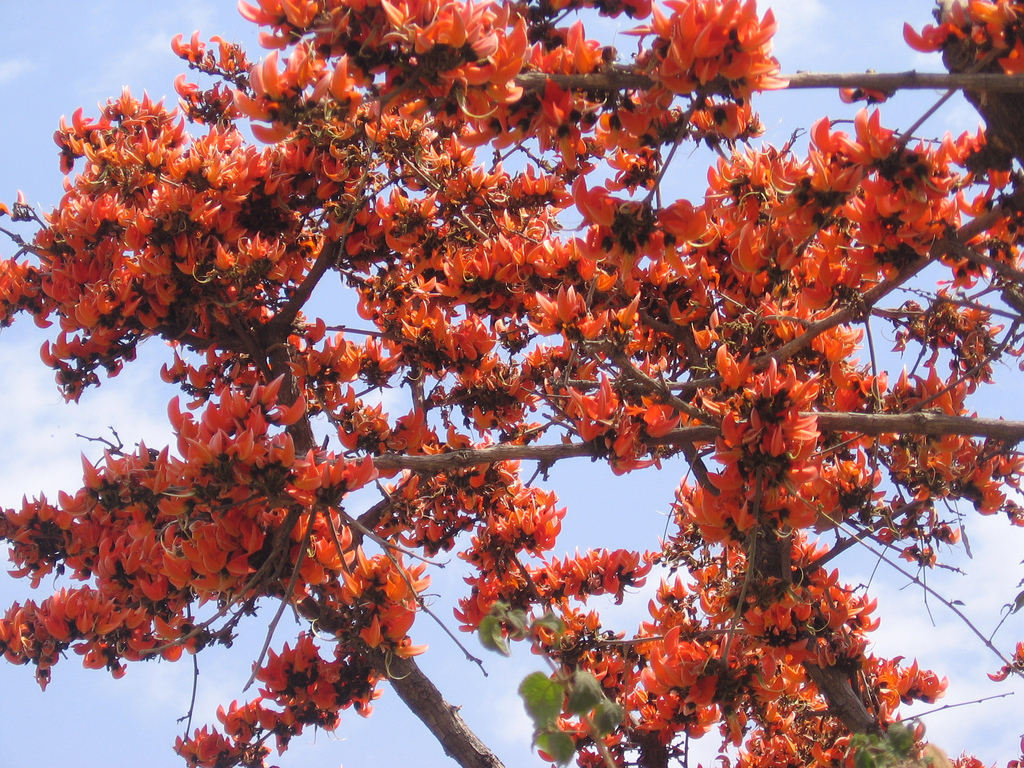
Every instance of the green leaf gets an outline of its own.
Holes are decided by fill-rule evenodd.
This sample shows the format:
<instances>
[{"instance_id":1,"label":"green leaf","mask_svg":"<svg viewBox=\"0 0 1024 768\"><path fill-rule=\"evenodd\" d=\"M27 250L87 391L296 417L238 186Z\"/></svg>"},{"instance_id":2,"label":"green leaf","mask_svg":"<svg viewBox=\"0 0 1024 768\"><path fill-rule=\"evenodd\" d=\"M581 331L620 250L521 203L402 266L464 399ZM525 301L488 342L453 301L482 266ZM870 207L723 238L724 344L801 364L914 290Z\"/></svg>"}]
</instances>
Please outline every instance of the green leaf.
<instances>
[{"instance_id":1,"label":"green leaf","mask_svg":"<svg viewBox=\"0 0 1024 768\"><path fill-rule=\"evenodd\" d=\"M549 611L542 617L534 622L534 628L546 628L554 634L556 639L560 639L565 630L564 622L557 616L553 613Z\"/></svg>"},{"instance_id":2,"label":"green leaf","mask_svg":"<svg viewBox=\"0 0 1024 768\"><path fill-rule=\"evenodd\" d=\"M571 737L561 731L550 731L539 734L535 740L536 747L543 751L555 762L560 765L566 765L572 758L575 751L575 743Z\"/></svg>"},{"instance_id":3,"label":"green leaf","mask_svg":"<svg viewBox=\"0 0 1024 768\"><path fill-rule=\"evenodd\" d=\"M506 656L511 656L511 652L505 639L502 628L502 622L496 616L488 615L481 620L478 632L480 641L483 646L489 650L495 651Z\"/></svg>"},{"instance_id":4,"label":"green leaf","mask_svg":"<svg viewBox=\"0 0 1024 768\"><path fill-rule=\"evenodd\" d=\"M510 636L516 639L523 639L529 634L526 611L522 609L516 609L507 612L504 618L505 622L509 625L509 632Z\"/></svg>"},{"instance_id":5,"label":"green leaf","mask_svg":"<svg viewBox=\"0 0 1024 768\"><path fill-rule=\"evenodd\" d=\"M509 604L503 601L497 601L490 607L489 615L493 616L502 621L505 621L510 607Z\"/></svg>"},{"instance_id":6,"label":"green leaf","mask_svg":"<svg viewBox=\"0 0 1024 768\"><path fill-rule=\"evenodd\" d=\"M902 723L896 722L888 726L886 733L887 740L893 753L899 758L903 759L907 758L910 754L915 742L913 729Z\"/></svg>"},{"instance_id":7,"label":"green leaf","mask_svg":"<svg viewBox=\"0 0 1024 768\"><path fill-rule=\"evenodd\" d=\"M538 731L548 729L554 725L562 710L565 692L564 685L550 679L543 672L535 672L525 678L519 688L519 692L524 701L526 709L535 723L535 727Z\"/></svg>"},{"instance_id":8,"label":"green leaf","mask_svg":"<svg viewBox=\"0 0 1024 768\"><path fill-rule=\"evenodd\" d=\"M625 716L625 711L623 707L605 698L597 706L591 720L594 729L600 737L610 734L622 723Z\"/></svg>"},{"instance_id":9,"label":"green leaf","mask_svg":"<svg viewBox=\"0 0 1024 768\"><path fill-rule=\"evenodd\" d=\"M582 715L588 713L596 707L605 697L602 687L596 678L588 672L580 670L574 673L569 687L567 709L571 713Z\"/></svg>"},{"instance_id":10,"label":"green leaf","mask_svg":"<svg viewBox=\"0 0 1024 768\"><path fill-rule=\"evenodd\" d=\"M854 762L855 768L878 768L875 758L872 754L870 748L862 747L856 751Z\"/></svg>"}]
</instances>

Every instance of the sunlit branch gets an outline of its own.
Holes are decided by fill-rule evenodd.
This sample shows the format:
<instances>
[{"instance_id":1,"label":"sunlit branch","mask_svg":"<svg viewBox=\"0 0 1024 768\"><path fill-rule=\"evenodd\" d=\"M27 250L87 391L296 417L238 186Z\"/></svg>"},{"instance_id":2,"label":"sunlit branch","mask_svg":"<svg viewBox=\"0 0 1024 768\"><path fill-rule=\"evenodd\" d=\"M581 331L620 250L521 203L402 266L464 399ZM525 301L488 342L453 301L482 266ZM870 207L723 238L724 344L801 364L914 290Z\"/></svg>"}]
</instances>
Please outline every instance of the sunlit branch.
<instances>
[{"instance_id":1,"label":"sunlit branch","mask_svg":"<svg viewBox=\"0 0 1024 768\"><path fill-rule=\"evenodd\" d=\"M827 700L830 714L841 720L852 733L873 733L879 730L878 724L867 711L863 702L856 694L851 686L846 672L834 666L822 667L810 662L804 662L803 666L811 680Z\"/></svg>"},{"instance_id":2,"label":"sunlit branch","mask_svg":"<svg viewBox=\"0 0 1024 768\"><path fill-rule=\"evenodd\" d=\"M981 437L1015 443L1024 439L1024 422L1019 422L963 416L952 416L939 413L917 412L909 414L827 413L816 413L819 428L839 432L856 432L873 435L888 434L911 434L932 436L955 435Z\"/></svg>"},{"instance_id":3,"label":"sunlit branch","mask_svg":"<svg viewBox=\"0 0 1024 768\"><path fill-rule=\"evenodd\" d=\"M616 68L603 72L571 75L534 72L522 73L515 78L516 84L528 91L542 91L549 80L563 90L586 90L606 92L630 90L646 90L652 88L655 83L650 77L623 69Z\"/></svg>"},{"instance_id":4,"label":"sunlit branch","mask_svg":"<svg viewBox=\"0 0 1024 768\"><path fill-rule=\"evenodd\" d=\"M272 334L281 333L288 330L315 287L331 265L335 264L339 256L344 252L345 236L340 241L329 243L324 245L312 267L289 300L288 304L269 322L269 329ZM353 213L350 218L354 219L354 212L358 206L353 203ZM346 232L352 227L349 222ZM357 199L361 199L362 189Z\"/></svg>"},{"instance_id":5,"label":"sunlit branch","mask_svg":"<svg viewBox=\"0 0 1024 768\"><path fill-rule=\"evenodd\" d=\"M979 91L1024 92L1024 75L1012 75L985 73L927 73L911 70L897 73L820 73L800 72L789 75L778 75L779 79L788 80L788 89L845 88L858 88L884 91L907 90L934 90L969 89Z\"/></svg>"},{"instance_id":6,"label":"sunlit branch","mask_svg":"<svg viewBox=\"0 0 1024 768\"><path fill-rule=\"evenodd\" d=\"M874 435L887 434L911 434L932 436L953 435L981 437L1015 443L1024 440L1024 422L930 413L890 414L808 412L816 418L820 429L838 432L855 432ZM505 461L537 461L548 463L575 457L600 457L603 453L592 443L565 443L552 445L499 445L473 449L465 449L427 456L406 456L395 454L385 454L374 459L375 466L382 471L405 470L417 472L442 472ZM721 434L715 426L680 427L658 438L649 438L646 444L667 446L711 442Z\"/></svg>"},{"instance_id":7,"label":"sunlit branch","mask_svg":"<svg viewBox=\"0 0 1024 768\"><path fill-rule=\"evenodd\" d=\"M911 70L902 72L826 73L801 72L779 75L778 79L787 82L786 89L860 88L888 92L899 90L950 90L969 89L973 91L1024 92L1024 75L1008 75L996 73L928 73ZM577 90L603 92L652 89L656 84L655 80L646 75L633 72L625 67L616 67L605 71L582 74L551 74L540 72L522 73L515 78L516 84L528 91L541 91L549 80L563 90Z\"/></svg>"},{"instance_id":8,"label":"sunlit branch","mask_svg":"<svg viewBox=\"0 0 1024 768\"><path fill-rule=\"evenodd\" d=\"M570 457L587 456L595 455L595 447L585 443L571 443L569 444L525 446L507 445L498 445L476 449L465 449L441 454L425 456L407 456L395 454L385 454L374 459L375 466L380 470L409 470L419 472L436 472L465 468L504 461L535 461L550 462ZM711 428L716 434L717 429Z\"/></svg>"},{"instance_id":9,"label":"sunlit branch","mask_svg":"<svg viewBox=\"0 0 1024 768\"><path fill-rule=\"evenodd\" d=\"M441 743L446 754L454 759L462 768L503 768L503 764L466 724L459 714L459 707L449 705L435 685L422 671L413 659L399 657L382 648L367 649L368 655L378 670L385 670L389 680L399 697L424 723Z\"/></svg>"}]
</instances>

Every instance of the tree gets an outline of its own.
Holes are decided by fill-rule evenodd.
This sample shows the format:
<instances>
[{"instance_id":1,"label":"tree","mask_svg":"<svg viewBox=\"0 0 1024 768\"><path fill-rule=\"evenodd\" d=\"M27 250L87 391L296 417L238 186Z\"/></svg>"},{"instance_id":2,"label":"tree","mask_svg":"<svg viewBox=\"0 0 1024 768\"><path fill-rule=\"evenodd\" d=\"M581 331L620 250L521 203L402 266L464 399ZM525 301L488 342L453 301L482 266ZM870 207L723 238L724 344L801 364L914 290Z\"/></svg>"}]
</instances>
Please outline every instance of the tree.
<instances>
[{"instance_id":1,"label":"tree","mask_svg":"<svg viewBox=\"0 0 1024 768\"><path fill-rule=\"evenodd\" d=\"M770 53L773 17L744 2L604 2L588 10L634 20L639 52L627 60L567 19L586 4L355 3L267 0L243 7L273 52L256 65L225 40L175 39L174 49L211 87L179 79L180 112L125 93L92 118L79 111L56 133L69 191L56 210L41 219L22 199L1 211L39 230L0 266L0 322L25 314L58 324L44 355L69 401L123 367L147 338L162 337L174 350L162 376L183 392L168 408L178 442L161 450L113 444L76 491L7 510L0 526L19 574L36 586L53 573L73 580L47 598L15 604L0 623L0 647L8 661L33 665L41 685L67 649L119 676L129 661L178 657L231 641L241 618L262 608L274 617L254 673L259 695L220 711L218 729L199 728L177 746L190 766L257 765L306 727L334 728L347 707L366 714L386 680L462 766L500 766L418 668L409 629L428 609L421 598L435 557L454 551L475 570L456 621L498 652L525 641L551 662L551 675L530 675L521 689L545 754L586 765L664 766L684 756L688 739L720 732L742 765L841 764L854 734L866 745L900 740L898 704L938 698L945 683L934 673L868 652L874 604L831 569L836 554L858 542L923 569L936 564L939 545L955 545L966 506L1022 524L1024 512L1015 501L1024 424L972 417L967 399L994 381L997 363L1020 356L1024 295L1017 249L1018 153L1006 124L1020 59L1018 3L956 5L909 42L948 53L945 86L967 88L990 124L987 132L932 143L883 127L878 111L861 112L851 133L823 118L810 129L808 147L754 148L753 94L787 85ZM686 459L667 539L650 550L553 555L563 510L531 480L558 462L591 458L622 474L658 466L679 455ZM674 572L658 590L649 621L625 635L585 605L601 594L622 599L657 567ZM687 143L717 149L704 201L664 200L662 179ZM891 326L912 369L890 377L879 366L869 324ZM850 98L933 81L906 75L811 80L857 88ZM997 678L1024 671L1024 645L1009 653L987 639ZM273 631L285 609L302 616L308 629L282 643ZM375 486L378 502L353 509L350 493ZM359 321L336 308L346 298L358 309ZM865 338L871 362L856 359Z\"/></svg>"}]
</instances>

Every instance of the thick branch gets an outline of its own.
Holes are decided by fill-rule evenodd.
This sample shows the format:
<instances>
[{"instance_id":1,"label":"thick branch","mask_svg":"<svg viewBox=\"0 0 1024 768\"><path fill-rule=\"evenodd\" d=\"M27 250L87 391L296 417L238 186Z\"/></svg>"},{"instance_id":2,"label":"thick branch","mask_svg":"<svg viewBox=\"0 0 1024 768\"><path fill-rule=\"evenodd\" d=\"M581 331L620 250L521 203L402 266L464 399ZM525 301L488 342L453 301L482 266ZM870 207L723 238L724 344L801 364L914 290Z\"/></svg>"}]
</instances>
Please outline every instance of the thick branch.
<instances>
[{"instance_id":1,"label":"thick branch","mask_svg":"<svg viewBox=\"0 0 1024 768\"><path fill-rule=\"evenodd\" d=\"M787 89L859 88L889 92L905 89L925 89L936 90L969 89L973 91L1004 92L1024 92L1024 75L1008 75L996 73L925 73L912 70L892 73L822 73L800 72L789 75L778 75L779 80L788 81ZM529 91L542 91L549 80L563 90L607 92L634 90L649 90L655 86L655 80L646 75L633 72L625 67L617 67L605 71L582 74L549 74L541 72L522 73L514 79L516 84Z\"/></svg>"},{"instance_id":2,"label":"thick branch","mask_svg":"<svg viewBox=\"0 0 1024 768\"><path fill-rule=\"evenodd\" d=\"M503 768L503 764L487 747L466 724L459 714L459 707L448 704L440 692L412 659L404 659L374 648L369 654L376 668L386 675L399 697L426 726L442 745L445 753L464 768Z\"/></svg>"},{"instance_id":3,"label":"thick branch","mask_svg":"<svg viewBox=\"0 0 1024 768\"><path fill-rule=\"evenodd\" d=\"M1024 441L1024 422L922 412L907 414L876 414L837 412L810 412L804 415L816 416L819 428L830 431L869 434L906 434L931 436L954 435L981 437L1012 443ZM537 461L546 464L573 457L598 457L602 455L595 445L588 443L565 443L549 445L499 445L474 449L466 449L428 456L407 456L396 454L385 454L374 459L375 466L382 471L407 470L417 472L442 472L505 461ZM678 445L712 442L722 433L712 425L676 429L661 437L647 440L648 445Z\"/></svg>"},{"instance_id":4,"label":"thick branch","mask_svg":"<svg viewBox=\"0 0 1024 768\"><path fill-rule=\"evenodd\" d=\"M499 445L475 449L467 449L426 456L407 456L396 454L386 454L375 458L374 463L378 470L388 471L397 470L409 470L419 472L439 472L505 461L539 461L543 463L550 463L566 458L585 456L596 457L601 455L596 446L588 443L566 443L549 445ZM702 426L677 429L650 443L665 445L680 443L707 442L714 439L719 433L718 427Z\"/></svg>"},{"instance_id":5,"label":"thick branch","mask_svg":"<svg viewBox=\"0 0 1024 768\"><path fill-rule=\"evenodd\" d=\"M362 646L361 651L381 676L387 678L400 698L440 742L445 753L464 768L505 768L501 762L476 735L459 715L459 707L449 705L436 687L412 659L402 658L385 649ZM296 603L295 607L303 617L322 627L343 626L347 622L317 600L307 598Z\"/></svg>"},{"instance_id":6,"label":"thick branch","mask_svg":"<svg viewBox=\"0 0 1024 768\"><path fill-rule=\"evenodd\" d=\"M819 428L827 430L875 435L896 433L934 436L957 435L982 437L1014 443L1024 440L1024 422L1018 422L972 417L952 416L939 413L917 412L909 414L820 413L816 414Z\"/></svg>"},{"instance_id":7,"label":"thick branch","mask_svg":"<svg viewBox=\"0 0 1024 768\"><path fill-rule=\"evenodd\" d=\"M409 470L417 472L440 472L471 467L503 461L530 461L553 462L564 458L595 455L594 447L584 443L567 444L522 446L518 445L498 445L484 448L466 449L428 456L407 456L396 454L387 454L374 458L374 463L378 470L388 471L395 470Z\"/></svg>"},{"instance_id":8,"label":"thick branch","mask_svg":"<svg viewBox=\"0 0 1024 768\"><path fill-rule=\"evenodd\" d=\"M857 88L884 91L894 91L904 89L932 89L936 90L969 89L979 91L1004 92L1024 92L1024 75L1009 75L994 73L924 73L911 70L897 73L817 73L801 72L791 75L779 75L780 79L788 80L788 89L837 88Z\"/></svg>"},{"instance_id":9,"label":"thick branch","mask_svg":"<svg viewBox=\"0 0 1024 768\"><path fill-rule=\"evenodd\" d=\"M278 336L285 335L289 332L292 324L311 295L313 290L330 267L335 264L343 252L345 237L339 241L323 245L315 262L284 308L268 323L267 332L268 337L276 341Z\"/></svg>"},{"instance_id":10,"label":"thick branch","mask_svg":"<svg viewBox=\"0 0 1024 768\"><path fill-rule=\"evenodd\" d=\"M803 666L809 677L825 698L829 706L829 713L841 721L851 733L876 733L880 730L877 721L870 715L861 699L855 692L847 674L837 667L822 667L809 662L804 662Z\"/></svg>"},{"instance_id":11,"label":"thick branch","mask_svg":"<svg viewBox=\"0 0 1024 768\"><path fill-rule=\"evenodd\" d=\"M624 68L616 68L608 71L572 75L531 72L520 74L515 79L515 84L529 91L543 91L549 81L566 91L575 90L610 92L630 90L650 90L656 83L648 76L631 72Z\"/></svg>"}]
</instances>

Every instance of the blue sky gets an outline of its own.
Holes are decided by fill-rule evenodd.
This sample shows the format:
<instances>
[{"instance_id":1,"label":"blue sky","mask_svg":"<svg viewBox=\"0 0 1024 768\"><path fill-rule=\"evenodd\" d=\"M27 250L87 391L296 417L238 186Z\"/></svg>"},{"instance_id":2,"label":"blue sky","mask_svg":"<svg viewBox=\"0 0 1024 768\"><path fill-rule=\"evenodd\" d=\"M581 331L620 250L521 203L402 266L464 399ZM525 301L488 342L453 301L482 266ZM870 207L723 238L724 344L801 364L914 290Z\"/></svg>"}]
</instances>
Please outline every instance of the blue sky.
<instances>
[{"instance_id":1,"label":"blue sky","mask_svg":"<svg viewBox=\"0 0 1024 768\"><path fill-rule=\"evenodd\" d=\"M19 189L45 210L58 201L62 186L52 136L60 116L120 94L122 86L174 100L172 80L183 69L168 47L172 35L198 30L244 43L258 57L254 28L239 16L231 0L187 0L173 4L121 0L8 2L0 15L0 199L10 203ZM187 711L192 673L190 663L134 665L122 681L81 669L75 656L57 665L50 688L41 695L29 669L0 664L0 768L30 764L115 768L181 766L169 746L182 727L174 721ZM96 456L96 446L75 437L76 433L97 436L114 427L128 446L143 438L155 446L169 436L164 410L170 394L155 377L166 351L151 344L121 376L86 394L78 407L63 404L37 352L46 334L24 323L0 333L0 395L7 406L0 428L0 506L17 504L22 494L78 487L81 453ZM773 3L781 27L775 49L785 71L941 70L939 62L906 49L900 33L905 19L918 26L929 21L928 2L789 0ZM568 508L563 547L653 545L663 529L679 466L618 478L583 460L554 468L550 479ZM952 678L946 704L1012 690L1010 686L990 684L983 674L1000 666L957 620L932 600L933 627L920 593L882 567L871 583L884 622L875 642L880 653L915 655ZM530 727L515 691L524 674L540 666L521 650L512 662L489 656L487 680L422 619L413 637L433 645L421 664L510 768L542 765L529 748ZM369 721L347 713L337 734L304 734L277 763L284 768L380 767L408 763L431 766L449 764L432 738L387 689ZM946 596L963 600L986 632L1023 575L1024 538L1000 521L971 516L969 531L975 554L967 578L937 571L928 577ZM1022 685L1015 698L947 711L926 720L937 741L951 750L972 749L987 762L1012 757L1021 731ZM196 723L213 722L217 705L245 697L241 690L264 634L257 620L231 652L201 654ZM766 139L778 144L825 113L837 118L855 113L831 92L766 93L756 104L769 131ZM1008 383L973 405L986 415L1024 418L1017 376L1007 369ZM975 127L979 118L958 99L921 129L928 137ZM908 126L936 97L928 93L900 96L885 106L883 120L892 127ZM672 181L691 194L702 189L706 167L704 157L680 154ZM441 614L465 588L456 564L434 575L433 590L449 597L434 607ZM875 561L863 552L840 561L850 583L871 581ZM625 630L645 617L647 596L615 611ZM0 605L26 596L25 586L0 574ZM1024 633L1021 621L1013 621L998 636L1005 648Z\"/></svg>"}]
</instances>

